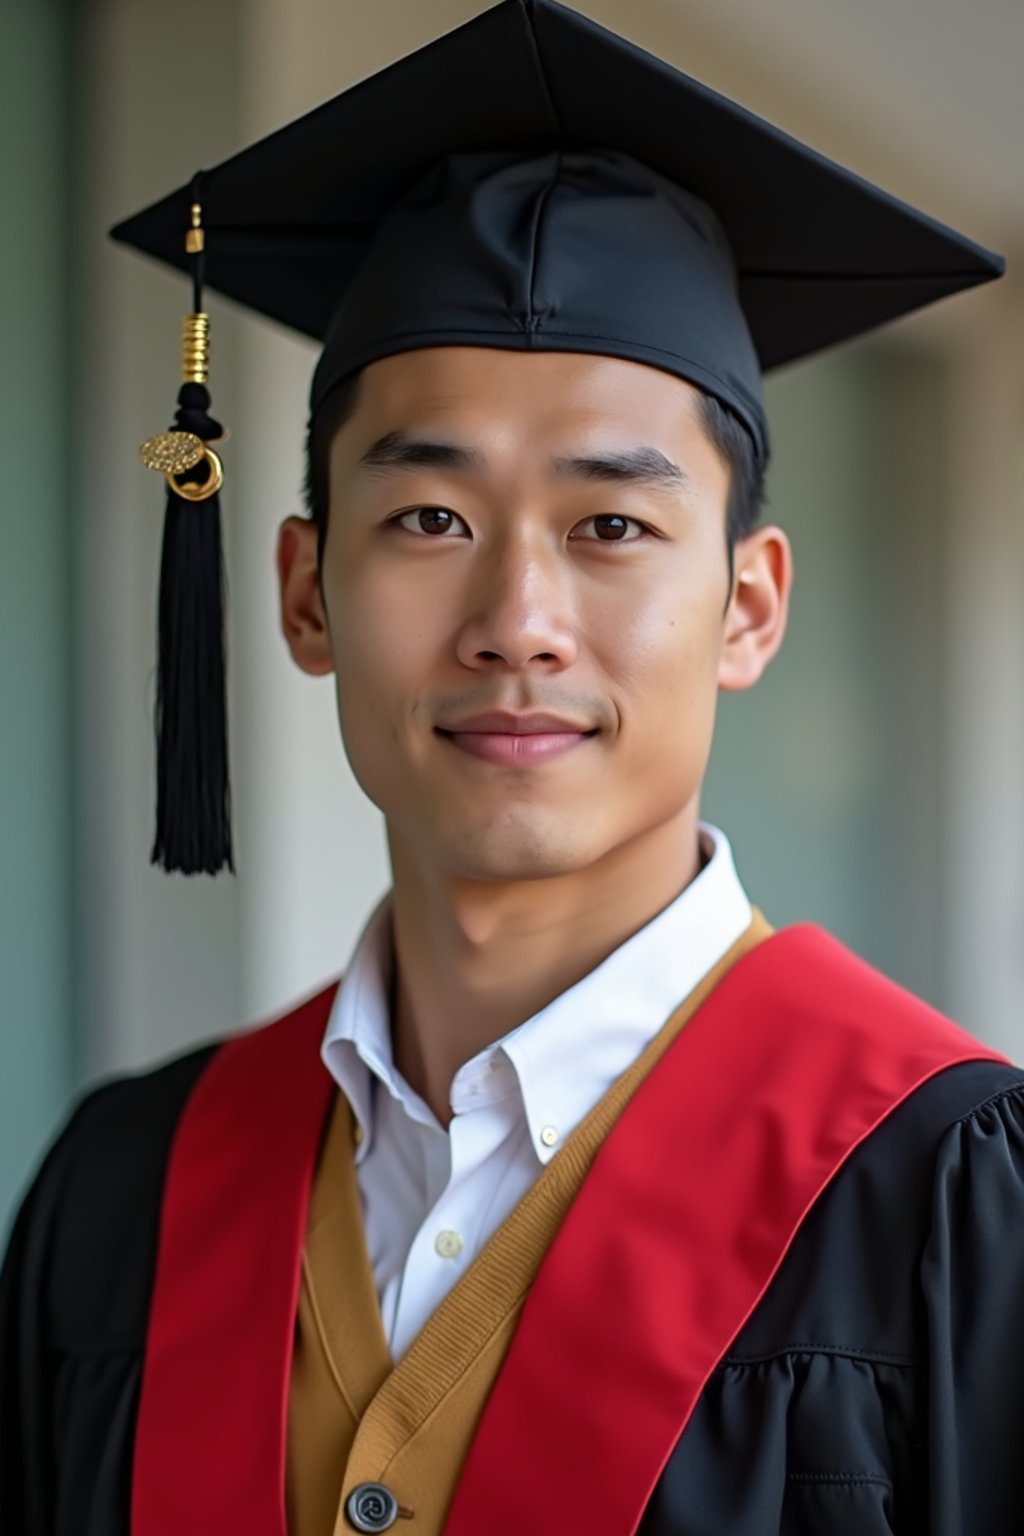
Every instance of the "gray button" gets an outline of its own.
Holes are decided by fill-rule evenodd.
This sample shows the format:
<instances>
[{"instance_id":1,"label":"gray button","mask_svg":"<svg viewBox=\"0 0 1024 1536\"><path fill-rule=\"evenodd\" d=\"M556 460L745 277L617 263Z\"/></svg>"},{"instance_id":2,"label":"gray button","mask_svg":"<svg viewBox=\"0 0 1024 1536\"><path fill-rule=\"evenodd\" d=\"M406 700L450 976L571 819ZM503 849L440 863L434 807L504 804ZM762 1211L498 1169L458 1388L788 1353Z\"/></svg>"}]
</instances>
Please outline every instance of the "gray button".
<instances>
[{"instance_id":1,"label":"gray button","mask_svg":"<svg viewBox=\"0 0 1024 1536\"><path fill-rule=\"evenodd\" d=\"M378 1483L362 1483L355 1487L346 1502L345 1510L348 1521L356 1530L366 1533L384 1532L394 1524L398 1515L398 1503L393 1493L385 1485Z\"/></svg>"}]
</instances>

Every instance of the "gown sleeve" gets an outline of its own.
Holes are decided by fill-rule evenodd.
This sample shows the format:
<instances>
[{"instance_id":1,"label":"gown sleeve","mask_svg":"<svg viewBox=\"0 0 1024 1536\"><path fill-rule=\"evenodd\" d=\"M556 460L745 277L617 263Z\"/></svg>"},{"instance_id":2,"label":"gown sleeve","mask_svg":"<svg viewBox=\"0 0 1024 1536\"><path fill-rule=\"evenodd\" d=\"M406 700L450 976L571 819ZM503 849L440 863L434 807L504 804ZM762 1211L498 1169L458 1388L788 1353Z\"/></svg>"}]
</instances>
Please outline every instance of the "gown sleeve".
<instances>
[{"instance_id":1,"label":"gown sleeve","mask_svg":"<svg viewBox=\"0 0 1024 1536\"><path fill-rule=\"evenodd\" d=\"M162 1195L170 1147L187 1098L216 1048L215 1041L139 1074L114 1077L85 1091L48 1151L16 1217L0 1275L0 1536L120 1536L128 1531L134 1428L156 1257Z\"/></svg>"},{"instance_id":2,"label":"gown sleeve","mask_svg":"<svg viewBox=\"0 0 1024 1536\"><path fill-rule=\"evenodd\" d=\"M1020 1482L1024 1460L1024 1088L1017 1086L999 1093L957 1122L944 1136L937 1162L931 1232L923 1258L922 1277L928 1331L928 1403L923 1405L928 1425L928 1536L1018 1536L1024 1528L1024 1491Z\"/></svg>"},{"instance_id":3,"label":"gown sleeve","mask_svg":"<svg viewBox=\"0 0 1024 1536\"><path fill-rule=\"evenodd\" d=\"M21 1536L49 1536L53 1526L52 1491L55 1482L54 1447L51 1434L52 1350L47 1321L49 1286L48 1266L57 1196L65 1176L64 1136L50 1148L16 1215L0 1275L0 1533L17 1532Z\"/></svg>"}]
</instances>

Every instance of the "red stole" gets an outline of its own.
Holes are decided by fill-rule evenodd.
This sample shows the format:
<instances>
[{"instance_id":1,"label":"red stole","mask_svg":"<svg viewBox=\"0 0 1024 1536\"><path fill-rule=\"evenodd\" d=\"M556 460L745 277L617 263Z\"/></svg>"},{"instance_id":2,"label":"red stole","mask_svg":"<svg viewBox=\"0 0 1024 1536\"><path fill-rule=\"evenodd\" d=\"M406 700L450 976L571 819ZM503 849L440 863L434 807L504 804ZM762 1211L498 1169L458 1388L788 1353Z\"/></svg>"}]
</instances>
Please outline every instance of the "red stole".
<instances>
[{"instance_id":1,"label":"red stole","mask_svg":"<svg viewBox=\"0 0 1024 1536\"><path fill-rule=\"evenodd\" d=\"M1006 1060L862 962L821 929L805 924L777 932L736 962L641 1086L606 1140L540 1270L471 1449L446 1527L447 1536L551 1536L582 1529L594 1536L630 1536L706 1382L764 1293L810 1207L856 1146L923 1082L951 1065L971 1060ZM134 1454L131 1536L175 1536L243 1529L247 1536L286 1536L284 1482L289 1368L308 1200L318 1148L335 1088L318 1055L337 981L281 1021L225 1042L199 1079L180 1120L168 1167Z\"/></svg>"}]
</instances>

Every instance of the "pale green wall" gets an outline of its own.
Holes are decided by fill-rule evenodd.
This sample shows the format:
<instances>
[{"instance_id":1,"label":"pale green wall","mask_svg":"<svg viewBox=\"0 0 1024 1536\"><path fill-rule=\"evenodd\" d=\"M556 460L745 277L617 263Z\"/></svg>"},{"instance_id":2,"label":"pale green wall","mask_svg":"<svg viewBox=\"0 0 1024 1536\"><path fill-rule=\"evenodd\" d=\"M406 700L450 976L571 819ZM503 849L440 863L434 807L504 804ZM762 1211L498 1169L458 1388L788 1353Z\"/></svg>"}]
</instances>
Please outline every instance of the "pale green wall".
<instances>
[{"instance_id":1,"label":"pale green wall","mask_svg":"<svg viewBox=\"0 0 1024 1536\"><path fill-rule=\"evenodd\" d=\"M56 0L15 0L4 6L0 58L0 176L4 212L0 251L0 446L3 547L0 563L0 704L3 724L0 776L0 1231L5 1227L12 1203L63 1108L73 1076L71 1059L70 666L70 551L68 497L68 219L69 44L65 8Z\"/></svg>"},{"instance_id":2,"label":"pale green wall","mask_svg":"<svg viewBox=\"0 0 1024 1536\"><path fill-rule=\"evenodd\" d=\"M768 407L774 446L766 518L787 530L794 547L795 580L789 629L782 651L754 690L722 696L702 812L730 832L739 868L754 899L776 925L806 920L822 923L877 966L941 1007L946 993L940 938L942 775L941 766L942 376L935 363L887 339L878 338L787 370L767 382Z\"/></svg>"}]
</instances>

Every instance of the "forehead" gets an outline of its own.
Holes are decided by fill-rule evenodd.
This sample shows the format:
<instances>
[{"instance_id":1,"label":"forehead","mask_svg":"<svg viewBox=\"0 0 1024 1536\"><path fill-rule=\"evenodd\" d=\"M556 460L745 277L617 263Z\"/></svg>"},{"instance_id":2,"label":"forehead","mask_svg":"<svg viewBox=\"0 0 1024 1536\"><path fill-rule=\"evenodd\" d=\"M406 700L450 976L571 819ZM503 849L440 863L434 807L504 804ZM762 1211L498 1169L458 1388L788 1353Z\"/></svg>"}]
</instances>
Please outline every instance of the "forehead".
<instances>
[{"instance_id":1,"label":"forehead","mask_svg":"<svg viewBox=\"0 0 1024 1536\"><path fill-rule=\"evenodd\" d=\"M378 427L456 424L531 442L550 441L564 435L600 431L655 441L661 438L677 443L701 432L698 408L699 392L688 382L654 367L622 359L568 352L523 352L483 347L445 346L405 352L376 361L364 368L353 421L371 431Z\"/></svg>"}]
</instances>

